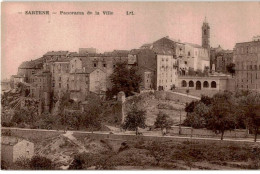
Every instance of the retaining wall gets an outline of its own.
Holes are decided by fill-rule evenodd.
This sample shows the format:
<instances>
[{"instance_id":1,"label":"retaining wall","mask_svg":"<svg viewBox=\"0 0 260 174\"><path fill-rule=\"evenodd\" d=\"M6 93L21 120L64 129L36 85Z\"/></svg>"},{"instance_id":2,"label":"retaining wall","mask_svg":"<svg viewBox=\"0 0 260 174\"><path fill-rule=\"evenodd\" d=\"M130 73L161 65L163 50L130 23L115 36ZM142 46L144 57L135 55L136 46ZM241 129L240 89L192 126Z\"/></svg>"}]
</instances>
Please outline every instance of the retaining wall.
<instances>
[{"instance_id":1,"label":"retaining wall","mask_svg":"<svg viewBox=\"0 0 260 174\"><path fill-rule=\"evenodd\" d=\"M181 95L170 92L164 91L155 91L154 94L155 94L155 98L157 99L168 100L175 101L183 103L191 103L189 102L193 101L198 99L194 99L184 95Z\"/></svg>"},{"instance_id":2,"label":"retaining wall","mask_svg":"<svg viewBox=\"0 0 260 174\"><path fill-rule=\"evenodd\" d=\"M215 134L213 131L205 129L194 129L190 127L181 127L181 135L191 136L191 134L195 137L219 137L222 135L218 134ZM225 137L230 138L243 138L252 137L252 135L248 134L248 131L244 129L238 129L234 131L225 131L224 135L224 139ZM180 126L172 126L168 131L170 135L179 135Z\"/></svg>"},{"instance_id":3,"label":"retaining wall","mask_svg":"<svg viewBox=\"0 0 260 174\"><path fill-rule=\"evenodd\" d=\"M102 132L96 133L78 131L74 131L73 135L78 138L81 138L86 137L98 140L102 140L109 139L112 141L120 141L118 140L127 141L132 141L136 142L141 141L147 141L168 142L183 142L187 141L189 142L212 143L216 143L224 145L247 145L254 144L253 140L254 139L245 141L241 140L225 140L225 136L223 141L218 140L220 139L206 138L200 138L196 137L190 138L191 137L167 136L142 136L117 134L101 133ZM34 129L2 128L2 133L7 132L11 132L11 136L15 136L20 137L31 140L41 140L45 138L48 138L59 135L65 133L62 131L35 129Z\"/></svg>"}]
</instances>

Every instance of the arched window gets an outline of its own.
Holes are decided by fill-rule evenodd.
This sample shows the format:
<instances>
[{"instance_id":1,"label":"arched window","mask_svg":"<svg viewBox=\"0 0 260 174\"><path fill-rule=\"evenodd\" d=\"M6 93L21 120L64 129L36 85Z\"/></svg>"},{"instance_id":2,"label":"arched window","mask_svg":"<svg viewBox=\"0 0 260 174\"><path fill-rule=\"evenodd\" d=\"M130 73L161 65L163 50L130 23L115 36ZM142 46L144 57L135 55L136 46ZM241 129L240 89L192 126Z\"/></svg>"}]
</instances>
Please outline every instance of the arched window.
<instances>
[{"instance_id":1,"label":"arched window","mask_svg":"<svg viewBox=\"0 0 260 174\"><path fill-rule=\"evenodd\" d=\"M217 85L215 81L212 81L211 84L211 88L216 88Z\"/></svg>"},{"instance_id":2,"label":"arched window","mask_svg":"<svg viewBox=\"0 0 260 174\"><path fill-rule=\"evenodd\" d=\"M187 83L184 79L182 82L182 87L187 87Z\"/></svg>"},{"instance_id":3,"label":"arched window","mask_svg":"<svg viewBox=\"0 0 260 174\"><path fill-rule=\"evenodd\" d=\"M198 81L196 83L196 90L201 90L201 83L202 82Z\"/></svg>"},{"instance_id":4,"label":"arched window","mask_svg":"<svg viewBox=\"0 0 260 174\"><path fill-rule=\"evenodd\" d=\"M209 83L206 81L204 81L203 84L203 88L208 88L209 87Z\"/></svg>"},{"instance_id":5,"label":"arched window","mask_svg":"<svg viewBox=\"0 0 260 174\"><path fill-rule=\"evenodd\" d=\"M194 82L193 81L189 81L189 87L194 87Z\"/></svg>"}]
</instances>

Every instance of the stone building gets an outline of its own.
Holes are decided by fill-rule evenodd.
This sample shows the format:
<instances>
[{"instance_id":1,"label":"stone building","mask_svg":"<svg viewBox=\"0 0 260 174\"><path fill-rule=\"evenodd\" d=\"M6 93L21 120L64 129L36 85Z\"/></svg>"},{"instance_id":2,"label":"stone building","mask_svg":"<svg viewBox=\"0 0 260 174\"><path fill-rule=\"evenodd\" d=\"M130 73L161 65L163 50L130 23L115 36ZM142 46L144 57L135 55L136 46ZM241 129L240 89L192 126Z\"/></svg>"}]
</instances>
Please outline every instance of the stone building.
<instances>
[{"instance_id":1,"label":"stone building","mask_svg":"<svg viewBox=\"0 0 260 174\"><path fill-rule=\"evenodd\" d=\"M205 90L224 91L226 90L233 91L235 90L234 79L227 75L221 76L217 75L219 76L209 76L205 77L193 76L180 76L178 79L178 86L176 86L180 89L199 90Z\"/></svg>"},{"instance_id":2,"label":"stone building","mask_svg":"<svg viewBox=\"0 0 260 174\"><path fill-rule=\"evenodd\" d=\"M43 68L43 65L42 58L39 58L39 59L28 61L23 62L18 68L18 71L17 76L24 77L24 82L31 83L31 76L36 73Z\"/></svg>"},{"instance_id":3,"label":"stone building","mask_svg":"<svg viewBox=\"0 0 260 174\"><path fill-rule=\"evenodd\" d=\"M69 90L70 94L70 98L77 102L81 101L81 102L86 100L89 93L90 92L92 92L99 95L104 95L105 91L107 90L106 83L106 75L104 71L98 68L90 68L92 69L88 69L74 70L76 71L70 73Z\"/></svg>"},{"instance_id":4,"label":"stone building","mask_svg":"<svg viewBox=\"0 0 260 174\"><path fill-rule=\"evenodd\" d=\"M203 72L207 67L210 68L210 61L208 49L204 48L201 46L197 44L187 43L185 43L185 55L182 60L183 60L185 65L186 65L188 69L190 68L194 70L195 71L199 70Z\"/></svg>"},{"instance_id":5,"label":"stone building","mask_svg":"<svg viewBox=\"0 0 260 174\"><path fill-rule=\"evenodd\" d=\"M235 76L236 88L239 89L243 90L260 91L260 40L255 40L247 42L239 43L238 42L235 46L234 51L234 60L236 73Z\"/></svg>"},{"instance_id":6,"label":"stone building","mask_svg":"<svg viewBox=\"0 0 260 174\"><path fill-rule=\"evenodd\" d=\"M21 157L30 159L33 157L34 153L34 145L33 143L26 140L14 137L8 136L2 136L1 139L1 159L6 162L10 164L11 164L17 161Z\"/></svg>"},{"instance_id":7,"label":"stone building","mask_svg":"<svg viewBox=\"0 0 260 174\"><path fill-rule=\"evenodd\" d=\"M220 45L218 47L214 48L211 47L210 50L210 68L214 73L216 69L217 60L217 56L222 50L223 52L223 50Z\"/></svg>"},{"instance_id":8,"label":"stone building","mask_svg":"<svg viewBox=\"0 0 260 174\"><path fill-rule=\"evenodd\" d=\"M153 50L149 49L135 49L130 51L130 54L136 58L136 64L138 68L138 72L141 76L142 80L140 85L141 87L141 89L156 89L156 76L157 68L156 70L157 64L157 56L155 52Z\"/></svg>"},{"instance_id":9,"label":"stone building","mask_svg":"<svg viewBox=\"0 0 260 174\"><path fill-rule=\"evenodd\" d=\"M216 56L216 60L215 71L221 73L228 73L227 70L227 65L231 65L229 64L233 63L233 51L231 50L223 50L219 52Z\"/></svg>"}]
</instances>

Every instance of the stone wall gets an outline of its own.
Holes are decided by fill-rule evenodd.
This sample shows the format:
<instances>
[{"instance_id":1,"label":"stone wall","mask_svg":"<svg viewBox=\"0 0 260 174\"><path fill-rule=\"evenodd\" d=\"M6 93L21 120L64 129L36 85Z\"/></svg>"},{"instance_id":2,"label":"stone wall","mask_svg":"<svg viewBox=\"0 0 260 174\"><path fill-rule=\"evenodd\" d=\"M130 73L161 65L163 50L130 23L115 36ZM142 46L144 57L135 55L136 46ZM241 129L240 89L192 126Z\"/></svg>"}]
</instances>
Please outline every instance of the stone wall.
<instances>
[{"instance_id":1,"label":"stone wall","mask_svg":"<svg viewBox=\"0 0 260 174\"><path fill-rule=\"evenodd\" d=\"M216 143L224 145L246 145L255 144L252 138L252 141L235 140L236 141L229 140L225 140L221 141L218 139L208 138L204 138L192 137L194 138L186 137L179 137L173 136L175 137L165 136L140 136L123 134L110 134L106 132L102 133L102 132L95 133L78 131L74 131L73 135L78 138L79 137L84 138L86 137L98 140L103 140L108 139L111 141L120 141L118 140L127 141L132 141L136 142L141 141L147 141L168 142L192 142L197 143L195 142L206 143ZM33 140L33 139L37 140L55 136L59 135L63 133L63 131L48 130L34 129L30 129L10 128L2 128L2 132L4 132L10 130L12 136L16 136Z\"/></svg>"},{"instance_id":2,"label":"stone wall","mask_svg":"<svg viewBox=\"0 0 260 174\"><path fill-rule=\"evenodd\" d=\"M169 135L179 135L179 130L181 134L181 135L190 136L191 136L192 133L193 138L194 137L220 137L220 134L215 134L213 131L205 129L194 129L190 127L181 127L181 132L179 126L172 126L172 128L167 131L171 134ZM224 139L225 137L230 138L243 138L252 137L252 135L248 134L248 131L244 129L238 129L234 131L226 131L224 134Z\"/></svg>"},{"instance_id":3,"label":"stone wall","mask_svg":"<svg viewBox=\"0 0 260 174\"><path fill-rule=\"evenodd\" d=\"M178 102L183 103L187 103L187 102L189 103L194 100L197 100L192 98L191 98L187 96L176 94L171 92L161 91L155 91L154 94L155 94L155 98L158 99L165 100L169 100Z\"/></svg>"}]
</instances>

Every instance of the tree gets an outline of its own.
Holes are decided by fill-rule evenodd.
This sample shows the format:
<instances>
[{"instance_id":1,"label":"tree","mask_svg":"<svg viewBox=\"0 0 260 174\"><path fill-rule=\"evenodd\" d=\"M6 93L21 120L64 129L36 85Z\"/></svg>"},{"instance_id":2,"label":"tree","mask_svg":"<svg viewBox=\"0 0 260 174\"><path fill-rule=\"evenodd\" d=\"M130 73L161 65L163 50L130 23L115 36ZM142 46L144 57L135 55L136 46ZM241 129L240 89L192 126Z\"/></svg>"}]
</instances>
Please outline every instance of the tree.
<instances>
[{"instance_id":1,"label":"tree","mask_svg":"<svg viewBox=\"0 0 260 174\"><path fill-rule=\"evenodd\" d=\"M169 128L173 125L173 120L171 119L170 118L167 114L160 112L159 113L157 116L156 120L154 124L156 128L161 128L162 131L165 127L166 129Z\"/></svg>"},{"instance_id":2,"label":"tree","mask_svg":"<svg viewBox=\"0 0 260 174\"><path fill-rule=\"evenodd\" d=\"M135 130L136 132L136 136L138 133L138 127L144 128L145 126L145 122L146 118L145 115L146 115L146 111L140 109L139 110L135 104L131 109L130 112L128 112L124 122L123 125L123 129Z\"/></svg>"},{"instance_id":3,"label":"tree","mask_svg":"<svg viewBox=\"0 0 260 174\"><path fill-rule=\"evenodd\" d=\"M90 94L88 97L88 103L87 103L85 108L83 109L85 110L82 117L83 117L82 119L86 128L89 128L92 132L95 130L99 130L101 127L101 116L103 109L102 109L103 107L102 102L99 97L94 94Z\"/></svg>"},{"instance_id":4,"label":"tree","mask_svg":"<svg viewBox=\"0 0 260 174\"><path fill-rule=\"evenodd\" d=\"M240 113L243 115L245 122L248 127L254 134L254 140L256 143L258 132L259 134L260 122L260 94L254 94L252 93L240 99L240 107L242 110Z\"/></svg>"},{"instance_id":5,"label":"tree","mask_svg":"<svg viewBox=\"0 0 260 174\"><path fill-rule=\"evenodd\" d=\"M213 96L212 102L209 112L208 117L206 117L206 128L207 128L215 132L216 133L221 133L221 140L223 140L224 132L227 130L234 130L235 126L235 120L233 103L233 98L231 93L227 93L225 92L223 93L219 93Z\"/></svg>"},{"instance_id":6,"label":"tree","mask_svg":"<svg viewBox=\"0 0 260 174\"><path fill-rule=\"evenodd\" d=\"M111 96L117 95L118 92L122 91L127 95L125 96L129 96L133 95L133 92L139 92L139 90L140 84L142 80L140 74L137 73L137 67L133 67L129 69L128 70L127 64L126 62L120 63L121 62L117 63L115 68L113 72L110 77L110 79L112 83L112 87L111 91L112 95Z\"/></svg>"},{"instance_id":7,"label":"tree","mask_svg":"<svg viewBox=\"0 0 260 174\"><path fill-rule=\"evenodd\" d=\"M33 170L50 170L54 168L51 160L45 157L39 156L35 156L31 159L30 164L30 168Z\"/></svg>"},{"instance_id":8,"label":"tree","mask_svg":"<svg viewBox=\"0 0 260 174\"><path fill-rule=\"evenodd\" d=\"M235 73L235 64L233 63L231 63L227 65L226 68L227 71L232 74L232 78Z\"/></svg>"},{"instance_id":9,"label":"tree","mask_svg":"<svg viewBox=\"0 0 260 174\"><path fill-rule=\"evenodd\" d=\"M207 119L209 112L209 107L203 103L201 102L199 102L194 108L193 112L190 113L184 121L184 125L193 127L194 128L205 128L206 126Z\"/></svg>"}]
</instances>

